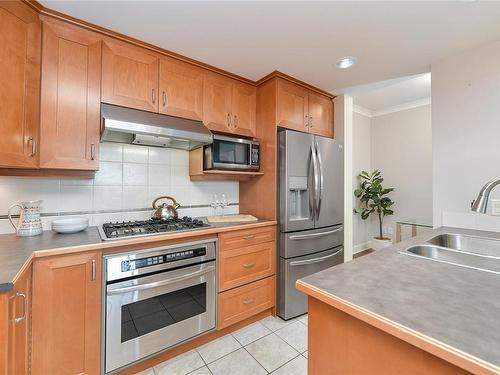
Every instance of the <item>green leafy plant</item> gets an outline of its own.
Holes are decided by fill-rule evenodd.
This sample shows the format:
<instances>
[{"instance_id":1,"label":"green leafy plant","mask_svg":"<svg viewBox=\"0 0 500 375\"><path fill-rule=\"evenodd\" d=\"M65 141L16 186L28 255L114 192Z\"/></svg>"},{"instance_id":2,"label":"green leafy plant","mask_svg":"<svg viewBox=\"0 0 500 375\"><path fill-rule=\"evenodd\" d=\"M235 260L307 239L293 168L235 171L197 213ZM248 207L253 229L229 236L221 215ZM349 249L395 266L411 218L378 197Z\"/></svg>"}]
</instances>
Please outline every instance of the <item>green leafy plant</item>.
<instances>
[{"instance_id":1,"label":"green leafy plant","mask_svg":"<svg viewBox=\"0 0 500 375\"><path fill-rule=\"evenodd\" d=\"M394 213L391 207L394 203L387 195L395 189L393 188L384 188L382 185L383 179L379 170L375 170L370 174L363 170L358 176L360 183L359 187L354 191L354 195L359 199L361 204L360 207L354 209L354 212L360 214L362 219L365 220L372 214L378 215L379 227L379 237L374 238L383 240L388 238L383 237L382 225L385 216L393 215Z\"/></svg>"}]
</instances>

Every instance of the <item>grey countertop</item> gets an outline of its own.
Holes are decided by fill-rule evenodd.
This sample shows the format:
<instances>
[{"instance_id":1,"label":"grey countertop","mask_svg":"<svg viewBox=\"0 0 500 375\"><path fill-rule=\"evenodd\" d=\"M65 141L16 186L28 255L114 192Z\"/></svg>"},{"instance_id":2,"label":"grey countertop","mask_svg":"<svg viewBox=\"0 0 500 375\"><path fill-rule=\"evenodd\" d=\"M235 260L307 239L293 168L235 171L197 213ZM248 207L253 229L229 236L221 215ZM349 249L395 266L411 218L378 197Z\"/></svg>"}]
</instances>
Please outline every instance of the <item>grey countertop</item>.
<instances>
[{"instance_id":1,"label":"grey countertop","mask_svg":"<svg viewBox=\"0 0 500 375\"><path fill-rule=\"evenodd\" d=\"M115 248L125 244L119 240L109 241L102 241L98 232L97 227L90 227L81 232L73 234L59 234L52 231L44 231L41 235L29 237L18 237L14 234L10 234L0 235L0 293L7 292L13 288L13 279L33 254L35 252L68 248L75 248L79 247L84 251L86 246L100 245L104 248ZM242 226L261 225L276 223L271 221L259 220L260 221L249 223L217 223L208 228L198 230L182 232L175 232L147 237L126 237L128 245L131 241L139 245L143 242L153 239L160 241L165 240L169 240L169 236L181 234L185 234L185 238L236 229Z\"/></svg>"},{"instance_id":2,"label":"grey countertop","mask_svg":"<svg viewBox=\"0 0 500 375\"><path fill-rule=\"evenodd\" d=\"M417 243L421 243L440 233L459 233L500 239L500 233L442 227L395 245L320 272L302 279L303 282L360 307L494 365L500 367L500 275L446 264L401 254L397 252Z\"/></svg>"}]
</instances>

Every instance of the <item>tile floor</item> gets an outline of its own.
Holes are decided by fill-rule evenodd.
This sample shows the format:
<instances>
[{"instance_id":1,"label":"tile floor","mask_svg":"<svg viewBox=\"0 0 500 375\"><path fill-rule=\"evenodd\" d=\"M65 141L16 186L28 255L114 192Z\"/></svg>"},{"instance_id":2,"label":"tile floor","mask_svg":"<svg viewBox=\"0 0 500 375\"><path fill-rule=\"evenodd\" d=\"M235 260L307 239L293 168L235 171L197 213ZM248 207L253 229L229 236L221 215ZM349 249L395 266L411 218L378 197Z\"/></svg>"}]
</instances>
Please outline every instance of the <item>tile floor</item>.
<instances>
[{"instance_id":1,"label":"tile floor","mask_svg":"<svg viewBox=\"0 0 500 375\"><path fill-rule=\"evenodd\" d=\"M160 364L154 367L139 373L141 375L257 375L263 374L284 375L307 375L307 332L308 316L304 316L287 321L271 316L250 325Z\"/></svg>"}]
</instances>

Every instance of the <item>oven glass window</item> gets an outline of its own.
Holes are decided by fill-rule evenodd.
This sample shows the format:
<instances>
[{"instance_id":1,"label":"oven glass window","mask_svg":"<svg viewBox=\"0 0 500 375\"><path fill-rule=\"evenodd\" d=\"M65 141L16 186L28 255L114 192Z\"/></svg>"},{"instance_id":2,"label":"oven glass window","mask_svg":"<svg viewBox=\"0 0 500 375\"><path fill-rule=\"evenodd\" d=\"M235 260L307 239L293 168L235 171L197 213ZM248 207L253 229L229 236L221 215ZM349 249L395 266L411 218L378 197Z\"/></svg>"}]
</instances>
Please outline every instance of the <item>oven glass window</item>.
<instances>
[{"instance_id":1,"label":"oven glass window","mask_svg":"<svg viewBox=\"0 0 500 375\"><path fill-rule=\"evenodd\" d=\"M223 141L219 140L214 140L214 162L220 163L233 164L241 164L245 165L249 164L249 145L240 143Z\"/></svg>"},{"instance_id":2,"label":"oven glass window","mask_svg":"<svg viewBox=\"0 0 500 375\"><path fill-rule=\"evenodd\" d=\"M205 283L186 288L122 306L121 343L127 341L184 320L206 312L206 302L207 284Z\"/></svg>"}]
</instances>

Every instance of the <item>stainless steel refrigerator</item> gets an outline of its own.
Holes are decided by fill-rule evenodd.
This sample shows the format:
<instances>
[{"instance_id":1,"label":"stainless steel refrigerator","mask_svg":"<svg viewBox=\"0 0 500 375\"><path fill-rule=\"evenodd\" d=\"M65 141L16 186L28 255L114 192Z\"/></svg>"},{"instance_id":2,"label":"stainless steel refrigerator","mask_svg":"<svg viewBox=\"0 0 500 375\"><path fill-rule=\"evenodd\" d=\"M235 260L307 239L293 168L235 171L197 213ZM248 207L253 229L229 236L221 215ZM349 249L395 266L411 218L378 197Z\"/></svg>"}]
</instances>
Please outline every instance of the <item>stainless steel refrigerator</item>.
<instances>
[{"instance_id":1,"label":"stainless steel refrigerator","mask_svg":"<svg viewBox=\"0 0 500 375\"><path fill-rule=\"evenodd\" d=\"M334 139L288 130L283 130L278 133L278 160L279 164L278 187L279 222L278 315L286 320L307 312L307 299L305 294L296 290L295 285L296 280L343 262L343 218L344 214L343 173L343 152L342 145Z\"/></svg>"}]
</instances>

